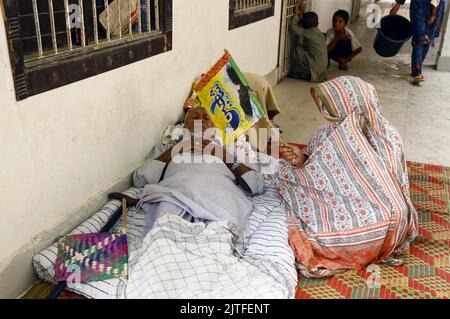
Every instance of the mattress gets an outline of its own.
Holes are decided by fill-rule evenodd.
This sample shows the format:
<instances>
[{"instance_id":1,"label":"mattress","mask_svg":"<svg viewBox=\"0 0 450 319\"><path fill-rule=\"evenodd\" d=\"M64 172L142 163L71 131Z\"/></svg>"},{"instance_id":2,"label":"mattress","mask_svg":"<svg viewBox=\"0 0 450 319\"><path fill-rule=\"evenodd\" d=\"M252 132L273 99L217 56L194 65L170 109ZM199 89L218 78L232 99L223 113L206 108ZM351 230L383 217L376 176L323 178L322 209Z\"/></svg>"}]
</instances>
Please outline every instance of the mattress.
<instances>
[{"instance_id":1,"label":"mattress","mask_svg":"<svg viewBox=\"0 0 450 319\"><path fill-rule=\"evenodd\" d=\"M253 211L249 219L250 233L245 240L243 249L240 257L249 263L253 263L256 267L260 267L262 272L270 274L277 282L285 287L285 292L284 298L294 298L297 282L294 254L289 246L287 220L282 203L275 189L270 181L266 179L266 191L262 194L248 198L253 202ZM122 278L102 281L70 285L68 289L89 298L102 299L116 298L115 288L119 285L118 281L123 281ZM57 244L56 242L34 256L32 262L37 276L42 280L54 284L55 264L57 253ZM119 200L111 200L101 209L91 217L73 230L70 234L77 234L98 232L121 205ZM141 236L145 225L145 213L133 207L128 210L127 218L129 254L142 246ZM133 197L138 197L143 189L131 188L123 193ZM121 219L115 226L116 230L121 227ZM224 297L234 298L231 292L229 296Z\"/></svg>"}]
</instances>

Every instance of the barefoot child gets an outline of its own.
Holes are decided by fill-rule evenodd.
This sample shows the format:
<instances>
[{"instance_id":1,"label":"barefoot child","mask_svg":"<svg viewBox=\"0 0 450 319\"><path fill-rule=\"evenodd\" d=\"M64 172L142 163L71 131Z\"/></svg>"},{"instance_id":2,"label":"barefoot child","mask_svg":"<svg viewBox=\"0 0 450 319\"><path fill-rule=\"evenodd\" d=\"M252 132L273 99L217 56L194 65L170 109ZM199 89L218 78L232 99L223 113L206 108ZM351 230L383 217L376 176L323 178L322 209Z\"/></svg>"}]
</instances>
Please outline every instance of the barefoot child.
<instances>
[{"instance_id":1,"label":"barefoot child","mask_svg":"<svg viewBox=\"0 0 450 319\"><path fill-rule=\"evenodd\" d=\"M326 80L326 71L328 62L327 51L324 34L319 30L318 25L319 23L317 13L311 12L303 13L304 9L304 4L301 0L295 7L295 15L290 25L290 29L297 37L291 59L291 67L289 76L295 78L305 79L313 81L322 81Z\"/></svg>"},{"instance_id":2,"label":"barefoot child","mask_svg":"<svg viewBox=\"0 0 450 319\"><path fill-rule=\"evenodd\" d=\"M350 19L349 13L344 10L338 10L333 17L333 27L326 32L326 41L329 58L335 61L339 64L339 69L344 70L348 69L347 63L351 61L354 57L362 52L362 48L360 43L353 33L347 26Z\"/></svg>"}]
</instances>

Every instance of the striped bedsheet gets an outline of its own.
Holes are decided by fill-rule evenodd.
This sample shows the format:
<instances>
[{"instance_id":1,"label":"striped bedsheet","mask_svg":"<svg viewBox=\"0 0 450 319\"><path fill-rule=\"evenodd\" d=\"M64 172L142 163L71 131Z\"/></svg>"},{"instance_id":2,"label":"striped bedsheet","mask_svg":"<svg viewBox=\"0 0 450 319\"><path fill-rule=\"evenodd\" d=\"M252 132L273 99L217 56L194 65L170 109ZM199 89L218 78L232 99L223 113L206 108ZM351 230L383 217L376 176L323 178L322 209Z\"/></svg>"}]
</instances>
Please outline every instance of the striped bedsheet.
<instances>
[{"instance_id":1,"label":"striped bedsheet","mask_svg":"<svg viewBox=\"0 0 450 319\"><path fill-rule=\"evenodd\" d=\"M279 197L274 187L267 180L267 189L265 193L250 198L253 203L254 210L250 218L250 235L246 238L241 258L246 262L259 268L261 272L270 276L285 287L285 298L294 298L295 288L297 284L297 275L294 255L288 243L288 235L287 218ZM70 290L90 298L101 299L116 298L116 288L120 279L111 280L88 283L68 288ZM45 281L54 283L55 263L57 251L56 242L33 257L33 266L38 277ZM116 200L110 200L102 209L72 231L71 234L89 233L98 232L112 215L120 206L120 202ZM145 216L143 211L137 211L134 207L129 209L127 217L128 237L130 254L140 248L142 244L141 236L145 223ZM139 196L141 189L131 188L124 193L130 196ZM116 228L120 226L122 221L118 221ZM234 298L231 294L228 298Z\"/></svg>"}]
</instances>

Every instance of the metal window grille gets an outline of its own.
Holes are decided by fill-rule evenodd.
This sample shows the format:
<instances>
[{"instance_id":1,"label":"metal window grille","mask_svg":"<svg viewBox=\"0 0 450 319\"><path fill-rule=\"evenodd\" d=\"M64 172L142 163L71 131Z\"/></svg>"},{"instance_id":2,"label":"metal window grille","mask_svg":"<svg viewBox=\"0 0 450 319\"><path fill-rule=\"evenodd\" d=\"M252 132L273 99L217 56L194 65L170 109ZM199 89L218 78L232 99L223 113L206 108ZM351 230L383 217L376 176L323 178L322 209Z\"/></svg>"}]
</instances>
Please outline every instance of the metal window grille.
<instances>
[{"instance_id":1,"label":"metal window grille","mask_svg":"<svg viewBox=\"0 0 450 319\"><path fill-rule=\"evenodd\" d=\"M143 35L160 31L159 0L19 0L19 11L21 23L23 44L26 62L85 48L102 46L111 42L143 36Z\"/></svg>"},{"instance_id":2,"label":"metal window grille","mask_svg":"<svg viewBox=\"0 0 450 319\"><path fill-rule=\"evenodd\" d=\"M272 4L272 0L236 0L235 5L235 12L237 13L248 10L257 9L263 7L271 6Z\"/></svg>"}]
</instances>

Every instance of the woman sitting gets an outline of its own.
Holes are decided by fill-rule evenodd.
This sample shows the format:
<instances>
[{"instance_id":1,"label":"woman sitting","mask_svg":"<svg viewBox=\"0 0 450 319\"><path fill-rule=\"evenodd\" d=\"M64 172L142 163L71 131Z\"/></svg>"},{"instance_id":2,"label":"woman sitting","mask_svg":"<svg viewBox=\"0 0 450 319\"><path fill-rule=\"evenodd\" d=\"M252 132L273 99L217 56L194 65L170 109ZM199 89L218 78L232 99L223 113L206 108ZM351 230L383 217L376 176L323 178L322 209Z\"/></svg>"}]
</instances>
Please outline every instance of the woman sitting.
<instances>
[{"instance_id":1,"label":"woman sitting","mask_svg":"<svg viewBox=\"0 0 450 319\"><path fill-rule=\"evenodd\" d=\"M284 162L275 176L275 183L280 194L285 201L290 225L290 242L294 249L300 272L306 277L320 277L332 275L338 271L350 269L361 269L375 262L386 262L398 265L402 262L396 257L407 251L410 243L416 238L417 213L410 199L408 176L401 138L398 132L380 113L377 95L374 86L356 77L342 77L323 83L311 90L312 95L328 124L320 129L310 142L304 152L296 145L283 145L282 154L291 165Z\"/></svg>"}]
</instances>

